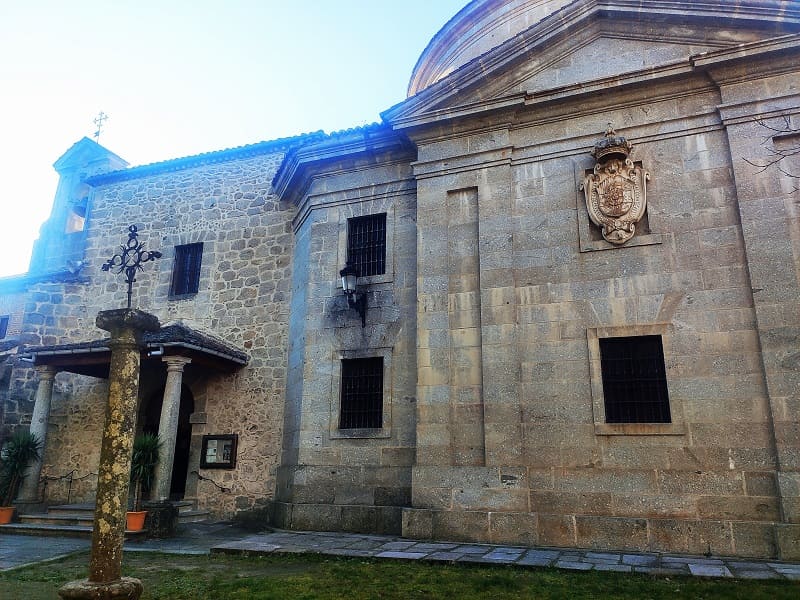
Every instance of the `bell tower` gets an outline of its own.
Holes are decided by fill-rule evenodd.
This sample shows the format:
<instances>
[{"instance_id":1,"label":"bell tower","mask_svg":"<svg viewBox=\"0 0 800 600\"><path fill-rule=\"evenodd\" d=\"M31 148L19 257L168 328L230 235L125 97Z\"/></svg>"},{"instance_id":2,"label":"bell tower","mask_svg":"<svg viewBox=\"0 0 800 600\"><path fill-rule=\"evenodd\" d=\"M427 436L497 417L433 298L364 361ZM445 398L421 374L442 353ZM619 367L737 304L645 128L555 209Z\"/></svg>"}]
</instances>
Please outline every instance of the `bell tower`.
<instances>
[{"instance_id":1,"label":"bell tower","mask_svg":"<svg viewBox=\"0 0 800 600\"><path fill-rule=\"evenodd\" d=\"M80 269L84 251L87 225L89 220L92 189L86 182L87 178L102 173L124 168L129 165L126 161L89 138L84 137L70 148L53 164L60 177L50 216L40 229L40 237L34 244L29 270L29 274L43 274L68 270L76 272Z\"/></svg>"}]
</instances>

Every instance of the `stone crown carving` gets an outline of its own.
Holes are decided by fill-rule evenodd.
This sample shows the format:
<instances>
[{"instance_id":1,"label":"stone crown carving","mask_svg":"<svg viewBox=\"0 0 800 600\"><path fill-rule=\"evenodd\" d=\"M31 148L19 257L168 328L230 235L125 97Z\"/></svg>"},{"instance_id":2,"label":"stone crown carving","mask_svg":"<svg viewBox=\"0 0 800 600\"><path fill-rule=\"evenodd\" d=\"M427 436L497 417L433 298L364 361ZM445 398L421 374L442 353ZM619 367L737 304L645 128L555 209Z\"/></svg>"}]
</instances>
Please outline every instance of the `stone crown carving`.
<instances>
[{"instance_id":1,"label":"stone crown carving","mask_svg":"<svg viewBox=\"0 0 800 600\"><path fill-rule=\"evenodd\" d=\"M623 136L618 135L610 124L604 137L595 144L592 154L596 161L593 172L587 175L582 186L590 219L601 228L603 238L612 244L621 245L628 241L634 236L637 224L646 212L646 182L650 175L629 158L633 145Z\"/></svg>"}]
</instances>

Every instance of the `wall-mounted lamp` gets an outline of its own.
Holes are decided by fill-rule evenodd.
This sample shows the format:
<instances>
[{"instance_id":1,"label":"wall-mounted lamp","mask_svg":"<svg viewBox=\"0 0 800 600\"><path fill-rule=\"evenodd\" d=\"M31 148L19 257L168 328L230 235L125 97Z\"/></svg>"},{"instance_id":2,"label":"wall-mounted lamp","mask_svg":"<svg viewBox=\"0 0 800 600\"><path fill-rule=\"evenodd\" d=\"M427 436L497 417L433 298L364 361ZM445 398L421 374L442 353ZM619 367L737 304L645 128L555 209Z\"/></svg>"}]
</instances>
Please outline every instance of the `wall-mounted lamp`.
<instances>
[{"instance_id":1,"label":"wall-mounted lamp","mask_svg":"<svg viewBox=\"0 0 800 600\"><path fill-rule=\"evenodd\" d=\"M366 292L357 293L357 282L359 275L358 271L349 261L343 270L339 271L342 279L342 288L347 297L348 305L357 311L361 317L362 323L362 327L365 327L365 322L366 306L367 302L366 297Z\"/></svg>"}]
</instances>

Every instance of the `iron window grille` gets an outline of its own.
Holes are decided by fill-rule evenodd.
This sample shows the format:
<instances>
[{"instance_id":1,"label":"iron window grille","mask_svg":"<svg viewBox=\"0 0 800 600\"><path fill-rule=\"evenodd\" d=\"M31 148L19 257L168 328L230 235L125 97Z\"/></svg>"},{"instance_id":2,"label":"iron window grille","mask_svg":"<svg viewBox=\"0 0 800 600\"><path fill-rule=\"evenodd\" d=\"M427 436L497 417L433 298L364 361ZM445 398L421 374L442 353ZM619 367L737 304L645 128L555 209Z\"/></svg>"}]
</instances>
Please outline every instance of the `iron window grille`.
<instances>
[{"instance_id":1,"label":"iron window grille","mask_svg":"<svg viewBox=\"0 0 800 600\"><path fill-rule=\"evenodd\" d=\"M199 289L200 269L202 260L203 242L190 244L175 246L175 257L172 276L172 282L170 292L170 297L178 297L196 294Z\"/></svg>"},{"instance_id":2,"label":"iron window grille","mask_svg":"<svg viewBox=\"0 0 800 600\"><path fill-rule=\"evenodd\" d=\"M0 316L0 339L4 339L8 332L8 327L10 319L10 315Z\"/></svg>"},{"instance_id":3,"label":"iron window grille","mask_svg":"<svg viewBox=\"0 0 800 600\"><path fill-rule=\"evenodd\" d=\"M359 277L385 274L386 268L386 213L376 214L348 219L348 229L347 262L357 269Z\"/></svg>"},{"instance_id":4,"label":"iron window grille","mask_svg":"<svg viewBox=\"0 0 800 600\"><path fill-rule=\"evenodd\" d=\"M339 429L382 428L383 392L383 357L366 358L342 360L341 380L340 413Z\"/></svg>"},{"instance_id":5,"label":"iron window grille","mask_svg":"<svg viewBox=\"0 0 800 600\"><path fill-rule=\"evenodd\" d=\"M660 334L647 336L603 338L599 339L606 423L671 423L671 418L662 341Z\"/></svg>"}]
</instances>

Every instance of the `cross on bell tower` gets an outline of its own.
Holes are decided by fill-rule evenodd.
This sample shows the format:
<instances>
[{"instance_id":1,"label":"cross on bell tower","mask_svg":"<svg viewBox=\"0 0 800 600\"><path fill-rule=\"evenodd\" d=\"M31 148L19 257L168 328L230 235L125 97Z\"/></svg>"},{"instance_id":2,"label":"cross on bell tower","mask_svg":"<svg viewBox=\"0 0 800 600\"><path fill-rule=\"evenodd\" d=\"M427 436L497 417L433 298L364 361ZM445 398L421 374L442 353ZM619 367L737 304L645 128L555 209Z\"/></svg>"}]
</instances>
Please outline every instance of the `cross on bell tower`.
<instances>
[{"instance_id":1,"label":"cross on bell tower","mask_svg":"<svg viewBox=\"0 0 800 600\"><path fill-rule=\"evenodd\" d=\"M104 123L109 117L101 110L97 116L93 121L97 127L96 131L94 132L93 136L96 142L99 142L99 138L101 134Z\"/></svg>"}]
</instances>

